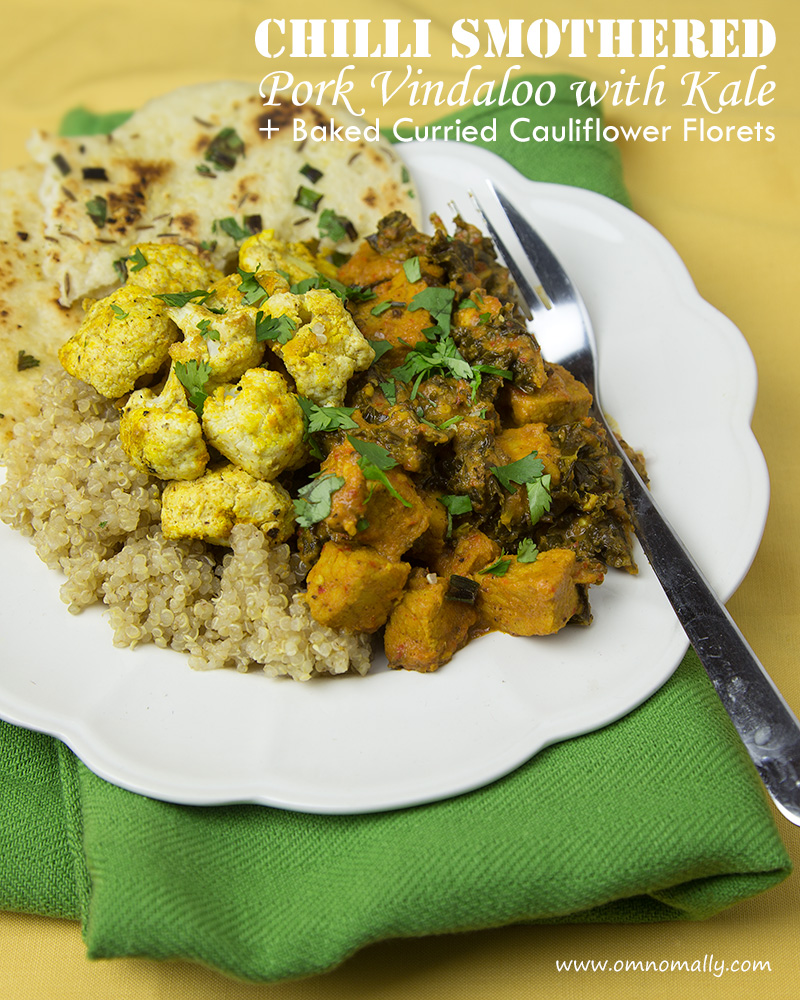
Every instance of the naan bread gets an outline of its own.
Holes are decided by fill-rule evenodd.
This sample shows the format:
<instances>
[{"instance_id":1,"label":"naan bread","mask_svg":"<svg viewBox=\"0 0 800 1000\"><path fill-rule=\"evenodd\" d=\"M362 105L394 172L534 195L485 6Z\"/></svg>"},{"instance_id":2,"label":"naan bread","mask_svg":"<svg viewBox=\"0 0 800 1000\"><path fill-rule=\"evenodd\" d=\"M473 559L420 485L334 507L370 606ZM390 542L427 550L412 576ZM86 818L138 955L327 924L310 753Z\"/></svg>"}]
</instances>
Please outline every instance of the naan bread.
<instances>
[{"instance_id":1,"label":"naan bread","mask_svg":"<svg viewBox=\"0 0 800 1000\"><path fill-rule=\"evenodd\" d=\"M15 423L38 410L37 399L38 384L44 371L57 366L57 349L77 329L83 314L79 306L67 308L58 303L58 290L53 281L44 278L41 269L45 243L38 193L44 170L34 163L0 172L0 457L11 437ZM20 351L24 358L38 360L38 366L31 360L20 362Z\"/></svg>"},{"instance_id":2,"label":"naan bread","mask_svg":"<svg viewBox=\"0 0 800 1000\"><path fill-rule=\"evenodd\" d=\"M214 223L232 217L245 229L272 228L281 239L298 240L318 237L320 214L327 208L351 221L356 232L336 245L347 252L387 214L398 208L416 217L416 201L400 159L385 141L310 138L312 126L367 124L338 110L282 104L279 108L265 108L255 85L233 81L184 87L149 102L109 135L67 139L36 132L29 143L30 152L45 171L40 193L47 244L42 269L57 287L61 303L67 306L86 295L104 294L119 282L115 264L137 242L172 241L198 249L211 245L210 260L223 271L235 254L236 240ZM322 196L314 209L294 202L301 185ZM294 139L293 118L304 120L310 137L300 141ZM263 129L270 124L281 129L270 137ZM312 170L310 177L301 171L307 164Z\"/></svg>"}]
</instances>

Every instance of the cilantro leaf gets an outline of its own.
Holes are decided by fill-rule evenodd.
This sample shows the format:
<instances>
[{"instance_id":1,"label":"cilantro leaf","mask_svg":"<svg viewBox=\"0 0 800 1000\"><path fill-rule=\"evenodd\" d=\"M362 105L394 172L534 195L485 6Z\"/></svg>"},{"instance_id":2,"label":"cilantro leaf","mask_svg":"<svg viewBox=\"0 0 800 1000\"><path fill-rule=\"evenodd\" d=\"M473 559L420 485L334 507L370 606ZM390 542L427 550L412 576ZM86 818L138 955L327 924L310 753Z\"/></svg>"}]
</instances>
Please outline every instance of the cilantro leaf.
<instances>
[{"instance_id":1,"label":"cilantro leaf","mask_svg":"<svg viewBox=\"0 0 800 1000\"><path fill-rule=\"evenodd\" d=\"M452 520L453 516L470 512L474 509L469 497L465 495L442 495L438 499L445 507L447 511L447 526L446 537L451 536L453 523Z\"/></svg>"},{"instance_id":2,"label":"cilantro leaf","mask_svg":"<svg viewBox=\"0 0 800 1000\"><path fill-rule=\"evenodd\" d=\"M520 563L530 563L535 562L539 554L539 550L531 538L525 538L520 541L517 552L517 561Z\"/></svg>"},{"instance_id":3,"label":"cilantro leaf","mask_svg":"<svg viewBox=\"0 0 800 1000\"><path fill-rule=\"evenodd\" d=\"M206 290L198 289L189 292L171 293L158 293L153 296L160 299L168 305L172 307L180 308L192 301L197 300L201 305L214 294Z\"/></svg>"},{"instance_id":4,"label":"cilantro leaf","mask_svg":"<svg viewBox=\"0 0 800 1000\"><path fill-rule=\"evenodd\" d=\"M192 359L187 362L175 362L175 374L186 390L189 401L199 415L202 411L204 403L210 393L205 392L205 386L211 374L211 367L208 362Z\"/></svg>"},{"instance_id":5,"label":"cilantro leaf","mask_svg":"<svg viewBox=\"0 0 800 1000\"><path fill-rule=\"evenodd\" d=\"M260 342L274 340L284 345L291 340L297 327L295 322L288 314L277 317L266 316L260 309L256 314L255 326L256 340Z\"/></svg>"},{"instance_id":6,"label":"cilantro leaf","mask_svg":"<svg viewBox=\"0 0 800 1000\"><path fill-rule=\"evenodd\" d=\"M379 382L379 387L383 392L391 407L396 404L397 390L396 384L394 380L388 381Z\"/></svg>"},{"instance_id":7,"label":"cilantro leaf","mask_svg":"<svg viewBox=\"0 0 800 1000\"><path fill-rule=\"evenodd\" d=\"M363 441L348 435L347 440L351 445L361 456L358 462L359 467L367 480L378 482L385 486L389 493L401 502L405 507L412 507L411 503L403 498L391 483L385 473L395 467L397 463L385 448L375 443Z\"/></svg>"},{"instance_id":8,"label":"cilantro leaf","mask_svg":"<svg viewBox=\"0 0 800 1000\"><path fill-rule=\"evenodd\" d=\"M208 319L203 319L196 325L202 337L207 340L220 341L220 332L210 326L211 321Z\"/></svg>"},{"instance_id":9,"label":"cilantro leaf","mask_svg":"<svg viewBox=\"0 0 800 1000\"><path fill-rule=\"evenodd\" d=\"M297 398L306 419L306 428L308 433L326 432L339 429L356 429L359 425L350 418L356 407L345 407L321 406L299 395Z\"/></svg>"},{"instance_id":10,"label":"cilantro leaf","mask_svg":"<svg viewBox=\"0 0 800 1000\"><path fill-rule=\"evenodd\" d=\"M368 342L374 351L375 357L372 364L374 364L385 354L392 350L393 345L389 341L383 340L369 340Z\"/></svg>"},{"instance_id":11,"label":"cilantro leaf","mask_svg":"<svg viewBox=\"0 0 800 1000\"><path fill-rule=\"evenodd\" d=\"M135 273L141 270L146 266L148 266L149 263L142 253L141 249L137 247L136 251L127 258L130 270Z\"/></svg>"},{"instance_id":12,"label":"cilantro leaf","mask_svg":"<svg viewBox=\"0 0 800 1000\"><path fill-rule=\"evenodd\" d=\"M449 334L451 326L451 317L455 291L449 288L441 287L428 287L414 296L408 306L409 311L415 311L419 309L427 309L435 323L442 328L445 333Z\"/></svg>"},{"instance_id":13,"label":"cilantro leaf","mask_svg":"<svg viewBox=\"0 0 800 1000\"><path fill-rule=\"evenodd\" d=\"M268 292L261 286L256 277L256 272L249 272L240 268L236 268L241 280L239 290L245 305L260 306L269 296Z\"/></svg>"},{"instance_id":14,"label":"cilantro leaf","mask_svg":"<svg viewBox=\"0 0 800 1000\"><path fill-rule=\"evenodd\" d=\"M236 241L241 241L252 235L252 232L240 225L234 217L226 217L226 218L215 220L212 229L214 231L220 229Z\"/></svg>"},{"instance_id":15,"label":"cilantro leaf","mask_svg":"<svg viewBox=\"0 0 800 1000\"><path fill-rule=\"evenodd\" d=\"M505 576L512 562L512 558L500 558L493 564L477 572L479 575L487 574L499 577Z\"/></svg>"},{"instance_id":16,"label":"cilantro leaf","mask_svg":"<svg viewBox=\"0 0 800 1000\"><path fill-rule=\"evenodd\" d=\"M329 516L331 512L333 493L346 484L344 478L332 475L325 475L315 479L298 491L299 497L293 500L296 521L300 527L309 527Z\"/></svg>"},{"instance_id":17,"label":"cilantro leaf","mask_svg":"<svg viewBox=\"0 0 800 1000\"><path fill-rule=\"evenodd\" d=\"M537 452L533 451L527 456L521 459L502 466L490 466L490 471L508 491L513 491L515 485L523 485L536 480L542 476L544 468L543 462L537 458Z\"/></svg>"},{"instance_id":18,"label":"cilantro leaf","mask_svg":"<svg viewBox=\"0 0 800 1000\"><path fill-rule=\"evenodd\" d=\"M117 319L124 319L128 317L129 313L122 309L121 307L114 303L111 303L111 309Z\"/></svg>"},{"instance_id":19,"label":"cilantro leaf","mask_svg":"<svg viewBox=\"0 0 800 1000\"><path fill-rule=\"evenodd\" d=\"M423 379L438 370L455 377L469 380L472 376L472 368L460 353L453 340L448 336L434 342L427 341L416 344L408 354L403 364L392 371L392 376L402 381L415 383L411 395L414 399L420 383Z\"/></svg>"},{"instance_id":20,"label":"cilantro leaf","mask_svg":"<svg viewBox=\"0 0 800 1000\"><path fill-rule=\"evenodd\" d=\"M318 229L321 238L326 236L336 243L349 239L354 242L359 235L350 219L337 213L332 209L324 209L320 214Z\"/></svg>"},{"instance_id":21,"label":"cilantro leaf","mask_svg":"<svg viewBox=\"0 0 800 1000\"><path fill-rule=\"evenodd\" d=\"M318 273L291 285L290 291L295 294L301 294L311 289L317 289L330 290L344 301L365 301L376 297L374 291L354 285L346 285L334 278L330 278Z\"/></svg>"},{"instance_id":22,"label":"cilantro leaf","mask_svg":"<svg viewBox=\"0 0 800 1000\"><path fill-rule=\"evenodd\" d=\"M523 458L503 466L490 466L490 470L506 489L512 491L515 485L524 485L527 493L531 524L535 524L550 507L551 498L550 494L551 476L544 473L544 465L535 451Z\"/></svg>"},{"instance_id":23,"label":"cilantro leaf","mask_svg":"<svg viewBox=\"0 0 800 1000\"><path fill-rule=\"evenodd\" d=\"M421 280L421 268L420 261L417 255L406 260L403 264L403 269L406 277L410 284Z\"/></svg>"},{"instance_id":24,"label":"cilantro leaf","mask_svg":"<svg viewBox=\"0 0 800 1000\"><path fill-rule=\"evenodd\" d=\"M551 476L548 473L537 480L526 484L526 488L528 499L531 523L536 524L546 511L550 511L551 498L550 494Z\"/></svg>"}]
</instances>

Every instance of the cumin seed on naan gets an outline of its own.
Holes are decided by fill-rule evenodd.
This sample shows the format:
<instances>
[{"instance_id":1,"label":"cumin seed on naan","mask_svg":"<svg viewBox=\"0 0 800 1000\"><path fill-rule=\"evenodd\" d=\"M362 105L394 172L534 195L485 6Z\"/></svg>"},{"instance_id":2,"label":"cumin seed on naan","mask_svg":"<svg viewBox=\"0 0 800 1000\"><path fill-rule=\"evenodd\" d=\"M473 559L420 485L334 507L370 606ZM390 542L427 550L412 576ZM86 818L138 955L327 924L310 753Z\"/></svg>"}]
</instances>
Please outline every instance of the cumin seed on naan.
<instances>
[{"instance_id":1,"label":"cumin seed on naan","mask_svg":"<svg viewBox=\"0 0 800 1000\"><path fill-rule=\"evenodd\" d=\"M67 138L36 132L29 142L29 151L45 171L40 193L47 242L41 269L58 288L60 302L66 306L86 295L102 294L117 285L120 276L114 264L137 242L176 242L199 250L210 245L209 260L223 270L236 251L236 240L214 223L231 217L244 229L273 228L279 238L296 241L319 237L320 214L327 208L351 221L354 230L336 248L347 252L389 212L399 209L416 218L415 196L399 157L385 140L311 139L313 125L366 123L336 109L288 104L266 109L256 87L248 83L220 82L185 87L150 101L109 135ZM293 118L304 119L310 138L294 140ZM314 196L297 204L298 188L307 188ZM282 128L270 137L260 129L270 122Z\"/></svg>"}]
</instances>

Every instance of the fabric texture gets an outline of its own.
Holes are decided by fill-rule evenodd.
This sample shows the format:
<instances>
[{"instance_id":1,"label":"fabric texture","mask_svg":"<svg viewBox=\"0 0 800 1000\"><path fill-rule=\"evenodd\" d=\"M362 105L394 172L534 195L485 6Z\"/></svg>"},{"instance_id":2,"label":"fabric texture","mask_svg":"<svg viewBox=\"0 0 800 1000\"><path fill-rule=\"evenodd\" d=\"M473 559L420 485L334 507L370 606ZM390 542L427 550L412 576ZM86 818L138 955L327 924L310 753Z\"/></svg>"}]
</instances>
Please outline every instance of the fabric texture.
<instances>
[{"instance_id":1,"label":"fabric texture","mask_svg":"<svg viewBox=\"0 0 800 1000\"><path fill-rule=\"evenodd\" d=\"M80 919L89 957L138 956L192 959L239 978L267 982L329 970L367 943L393 937L424 935L526 922L641 922L704 919L783 880L791 867L760 781L696 657L691 651L666 685L629 716L601 730L548 748L510 775L486 788L443 802L373 816L312 816L258 806L188 807L151 800L112 786L90 772L66 747L51 738L0 724L0 908ZM531 178L588 187L627 203L618 158L611 145L503 142L504 123L525 113L534 123L562 124L577 112L564 76L557 101L545 108L472 108L449 117L480 124L498 118L498 142L489 146ZM92 117L72 116L71 131L91 131Z\"/></svg>"}]
</instances>

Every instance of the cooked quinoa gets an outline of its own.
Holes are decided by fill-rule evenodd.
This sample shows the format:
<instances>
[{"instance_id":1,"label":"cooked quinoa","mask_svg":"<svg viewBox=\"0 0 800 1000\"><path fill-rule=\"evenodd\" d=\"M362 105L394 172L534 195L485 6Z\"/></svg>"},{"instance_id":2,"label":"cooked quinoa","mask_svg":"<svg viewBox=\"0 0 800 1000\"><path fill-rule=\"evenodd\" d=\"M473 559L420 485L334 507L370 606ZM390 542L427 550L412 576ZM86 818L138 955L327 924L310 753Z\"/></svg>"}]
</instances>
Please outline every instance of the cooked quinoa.
<instances>
[{"instance_id":1,"label":"cooked quinoa","mask_svg":"<svg viewBox=\"0 0 800 1000\"><path fill-rule=\"evenodd\" d=\"M191 666L198 669L233 667L242 672L260 666L267 674L305 680L319 673L367 672L371 659L369 636L338 632L315 623L301 594L288 545L272 545L261 530L251 525L236 525L227 550L193 540L165 540L160 529L161 483L130 465L118 438L119 417L115 406L85 383L59 371L42 379L40 413L18 424L5 456L6 482L0 486L0 519L29 538L47 567L61 570L65 577L60 596L74 614L101 600L108 606L115 646L127 647L150 643L188 653Z\"/></svg>"}]
</instances>

